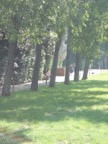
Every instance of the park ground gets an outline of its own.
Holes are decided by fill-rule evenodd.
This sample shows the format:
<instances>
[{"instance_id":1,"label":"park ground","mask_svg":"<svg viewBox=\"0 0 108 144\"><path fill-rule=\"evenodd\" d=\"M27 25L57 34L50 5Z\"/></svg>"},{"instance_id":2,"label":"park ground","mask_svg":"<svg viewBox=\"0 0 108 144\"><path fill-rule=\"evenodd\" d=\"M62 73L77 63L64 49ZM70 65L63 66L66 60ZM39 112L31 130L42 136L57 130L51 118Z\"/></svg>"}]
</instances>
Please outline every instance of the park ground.
<instances>
[{"instance_id":1,"label":"park ground","mask_svg":"<svg viewBox=\"0 0 108 144\"><path fill-rule=\"evenodd\" d=\"M102 73L89 77L89 79L85 81L73 82L69 85L65 85L62 83L57 83L55 88L50 88L46 85L41 85L38 92L32 92L28 90L18 91L20 92L15 92L9 97L0 97L0 144L108 144L108 72L102 72Z\"/></svg>"},{"instance_id":2,"label":"park ground","mask_svg":"<svg viewBox=\"0 0 108 144\"><path fill-rule=\"evenodd\" d=\"M31 82L27 83L25 83L17 85L14 85L14 91L18 91L26 89L30 89L31 85ZM102 72L107 71L108 71L108 70L96 69L89 69L88 73L88 77L93 76L91 75L96 75ZM56 80L55 78L56 83L64 82L65 78L65 76L56 76ZM39 80L38 83L40 85L45 85L46 83L46 81L44 80ZM70 81L73 81L74 79L74 71L71 76L70 74ZM81 79L83 75L83 71L80 71L79 73L80 77L79 78ZM2 92L2 85L0 88L0 96ZM13 85L11 85L11 92L13 92ZM48 82L49 84L49 81Z\"/></svg>"}]
</instances>

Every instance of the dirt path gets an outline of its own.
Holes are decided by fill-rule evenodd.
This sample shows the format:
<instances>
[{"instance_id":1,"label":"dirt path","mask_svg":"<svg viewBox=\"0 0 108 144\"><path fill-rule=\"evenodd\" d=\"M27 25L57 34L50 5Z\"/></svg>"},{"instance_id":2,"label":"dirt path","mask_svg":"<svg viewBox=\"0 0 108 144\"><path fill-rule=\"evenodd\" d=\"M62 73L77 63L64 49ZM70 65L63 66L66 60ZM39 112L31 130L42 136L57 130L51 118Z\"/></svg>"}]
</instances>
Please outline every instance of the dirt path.
<instances>
[{"instance_id":1,"label":"dirt path","mask_svg":"<svg viewBox=\"0 0 108 144\"><path fill-rule=\"evenodd\" d=\"M14 91L18 91L26 89L30 89L31 83L26 83L22 84L16 85L14 87ZM39 81L39 85L45 85L47 83L44 81ZM13 90L13 86L11 84L11 93ZM0 87L0 95L2 91L2 87Z\"/></svg>"},{"instance_id":2,"label":"dirt path","mask_svg":"<svg viewBox=\"0 0 108 144\"><path fill-rule=\"evenodd\" d=\"M23 83L25 84L15 85L14 87L14 91L18 91L26 89L30 89L31 83ZM104 71L102 70L89 70L88 76L95 75L93 74L98 74ZM64 82L65 77L63 76L56 76L56 82ZM45 80L41 80L43 81L39 81L39 85L45 85L46 84ZM74 73L72 73L71 77L70 75L70 80L73 80L74 78ZM83 73L83 71L80 71L80 79L82 77ZM0 95L2 91L2 87L0 87ZM11 93L13 90L13 86L11 86Z\"/></svg>"}]
</instances>

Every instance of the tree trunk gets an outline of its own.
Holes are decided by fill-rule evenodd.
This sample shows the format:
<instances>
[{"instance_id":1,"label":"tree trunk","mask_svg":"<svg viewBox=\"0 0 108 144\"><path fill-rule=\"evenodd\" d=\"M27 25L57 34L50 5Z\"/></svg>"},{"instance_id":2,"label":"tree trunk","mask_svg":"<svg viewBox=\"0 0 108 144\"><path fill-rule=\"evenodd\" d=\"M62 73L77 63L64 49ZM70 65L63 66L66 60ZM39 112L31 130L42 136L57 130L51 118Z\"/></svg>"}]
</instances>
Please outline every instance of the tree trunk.
<instances>
[{"instance_id":1,"label":"tree trunk","mask_svg":"<svg viewBox=\"0 0 108 144\"><path fill-rule=\"evenodd\" d=\"M9 96L10 95L11 81L13 75L13 71L14 59L15 50L17 46L17 42L9 42L8 55L8 60L5 74L4 83L2 91L2 96Z\"/></svg>"},{"instance_id":2,"label":"tree trunk","mask_svg":"<svg viewBox=\"0 0 108 144\"><path fill-rule=\"evenodd\" d=\"M44 50L42 48L41 53L41 57L40 64L39 75L38 79L39 78L38 80L42 80L43 78L44 65L44 61L45 57L44 54Z\"/></svg>"},{"instance_id":3,"label":"tree trunk","mask_svg":"<svg viewBox=\"0 0 108 144\"><path fill-rule=\"evenodd\" d=\"M42 44L37 44L36 47L36 55L35 62L34 66L32 79L31 88L32 91L37 91L38 89L38 83L39 73L41 58L41 56Z\"/></svg>"},{"instance_id":4,"label":"tree trunk","mask_svg":"<svg viewBox=\"0 0 108 144\"><path fill-rule=\"evenodd\" d=\"M85 62L84 71L82 79L83 80L87 79L89 66L89 60L86 56Z\"/></svg>"},{"instance_id":5,"label":"tree trunk","mask_svg":"<svg viewBox=\"0 0 108 144\"><path fill-rule=\"evenodd\" d=\"M79 75L80 63L80 53L76 53L76 55L75 62L76 60L75 66L75 70L74 81L79 81Z\"/></svg>"},{"instance_id":6,"label":"tree trunk","mask_svg":"<svg viewBox=\"0 0 108 144\"><path fill-rule=\"evenodd\" d=\"M58 60L58 56L61 42L61 36L62 35L58 36L58 40L56 44L56 48L55 49L53 62L51 71L51 75L50 80L49 87L55 87L55 83L56 73Z\"/></svg>"},{"instance_id":7,"label":"tree trunk","mask_svg":"<svg viewBox=\"0 0 108 144\"><path fill-rule=\"evenodd\" d=\"M66 85L70 84L70 78L69 80L70 74L70 70L69 72L70 68L70 56L71 52L70 54L70 49L71 48L67 47L67 51L66 62L66 68L65 79L64 84L68 84Z\"/></svg>"},{"instance_id":8,"label":"tree trunk","mask_svg":"<svg viewBox=\"0 0 108 144\"><path fill-rule=\"evenodd\" d=\"M69 80L70 72L70 64L71 52L70 48L71 34L71 30L72 29L68 28L68 33L67 46L67 50L66 63L66 68L65 79L64 84L68 84L66 85L70 84L70 78Z\"/></svg>"}]
</instances>

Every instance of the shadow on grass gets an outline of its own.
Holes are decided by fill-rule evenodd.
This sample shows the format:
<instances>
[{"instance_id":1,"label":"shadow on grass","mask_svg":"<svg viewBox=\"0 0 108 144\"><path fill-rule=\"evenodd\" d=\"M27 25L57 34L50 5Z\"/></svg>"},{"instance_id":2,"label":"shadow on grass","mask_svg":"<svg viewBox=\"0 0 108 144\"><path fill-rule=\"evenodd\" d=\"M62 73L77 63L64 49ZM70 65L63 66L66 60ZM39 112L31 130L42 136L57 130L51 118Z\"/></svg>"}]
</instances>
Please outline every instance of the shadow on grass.
<instances>
[{"instance_id":1,"label":"shadow on grass","mask_svg":"<svg viewBox=\"0 0 108 144\"><path fill-rule=\"evenodd\" d=\"M17 130L13 131L12 131L6 127L1 127L0 130L0 143L4 143L4 140L7 141L7 144L11 144L9 143L14 144L19 144L26 143L30 143L31 141L32 140L28 139L29 138L25 136L27 135L23 134L29 130L31 129L25 128L21 128Z\"/></svg>"},{"instance_id":2,"label":"shadow on grass","mask_svg":"<svg viewBox=\"0 0 108 144\"><path fill-rule=\"evenodd\" d=\"M108 81L104 81L100 80L102 81L96 80L89 80L91 81L85 80L81 80L80 82L76 82L73 86L73 88L78 89L82 89L95 88L103 88L101 87L105 88L108 88Z\"/></svg>"},{"instance_id":3,"label":"shadow on grass","mask_svg":"<svg viewBox=\"0 0 108 144\"><path fill-rule=\"evenodd\" d=\"M25 91L14 93L11 97L5 98L1 98L0 111L0 120L15 121L21 122L25 121L25 120L30 122L37 121L50 121L48 122L58 121L71 118L74 119L84 119L90 121L94 123L108 123L108 113L106 109L106 108L108 104L108 98L107 100L108 93L104 88L108 87L108 82L106 81L83 81L76 83L72 83L71 85L67 86L66 86L62 84L57 85L55 89L47 88L45 85L40 91L36 92L33 92ZM89 90L92 88L96 88L96 87L100 89L98 90Z\"/></svg>"}]
</instances>

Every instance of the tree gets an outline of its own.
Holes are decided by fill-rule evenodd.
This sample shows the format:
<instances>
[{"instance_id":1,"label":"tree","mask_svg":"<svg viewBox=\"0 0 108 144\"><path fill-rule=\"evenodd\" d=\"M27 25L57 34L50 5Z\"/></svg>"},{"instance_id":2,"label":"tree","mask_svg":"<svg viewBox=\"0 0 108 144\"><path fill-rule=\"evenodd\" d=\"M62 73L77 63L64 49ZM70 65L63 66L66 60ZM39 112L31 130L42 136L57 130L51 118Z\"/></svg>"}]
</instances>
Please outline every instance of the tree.
<instances>
[{"instance_id":1,"label":"tree","mask_svg":"<svg viewBox=\"0 0 108 144\"><path fill-rule=\"evenodd\" d=\"M41 60L41 56L42 44L36 44L36 56L34 66L32 79L31 90L33 91L38 90L38 84L39 74L40 64Z\"/></svg>"},{"instance_id":2,"label":"tree","mask_svg":"<svg viewBox=\"0 0 108 144\"><path fill-rule=\"evenodd\" d=\"M54 22L53 18L55 13L54 7L55 9L55 2L57 1L53 2L49 0L49 4L48 1L44 1L42 5L41 6L41 10L39 12L39 17L38 15L39 19L38 24L38 29L36 29L37 37L36 42L39 46L40 44L40 43L44 46L45 43L43 42L45 38L49 36L50 32L50 30ZM36 58L35 64L34 69L35 67L33 74L32 81L31 90L38 90L38 83L39 71L39 67L41 58L40 59L39 56L42 57L41 56L41 50L40 52L38 48L38 51L35 51L38 53L39 52L39 55L37 54L36 55L38 58ZM53 7L49 7L49 5L51 6ZM37 67L37 71L36 69Z\"/></svg>"},{"instance_id":3,"label":"tree","mask_svg":"<svg viewBox=\"0 0 108 144\"><path fill-rule=\"evenodd\" d=\"M55 87L55 81L57 66L58 60L58 56L61 42L62 36L62 34L59 34L58 37L56 44L54 55L53 64L52 65L51 74L49 87Z\"/></svg>"},{"instance_id":4,"label":"tree","mask_svg":"<svg viewBox=\"0 0 108 144\"><path fill-rule=\"evenodd\" d=\"M88 57L86 57L85 62L84 71L82 79L83 80L87 79L88 75L88 71L90 62Z\"/></svg>"},{"instance_id":5,"label":"tree","mask_svg":"<svg viewBox=\"0 0 108 144\"><path fill-rule=\"evenodd\" d=\"M72 33L70 44L70 49L71 47L72 51L76 53L76 57L75 72L74 81L78 81L79 79L79 75L80 63L81 43L80 37L82 30L82 26L85 25L86 20L87 22L88 16L87 10L88 4L88 2L84 2L83 0L81 1L70 1L70 3L68 3L68 6L69 12L68 12L70 15L69 21L70 25L71 26L69 31ZM69 63L68 65L67 67L69 67ZM70 68L66 69L68 70ZM75 7L70 7L73 6ZM70 52L69 53L70 55Z\"/></svg>"},{"instance_id":6,"label":"tree","mask_svg":"<svg viewBox=\"0 0 108 144\"><path fill-rule=\"evenodd\" d=\"M79 81L79 76L80 64L80 53L76 53L75 62L75 70L74 81Z\"/></svg>"},{"instance_id":7,"label":"tree","mask_svg":"<svg viewBox=\"0 0 108 144\"><path fill-rule=\"evenodd\" d=\"M89 3L89 7L88 12L89 18L85 24L87 25L85 26L83 26L82 29L82 42L85 49L82 50L83 53L85 53L85 66L82 80L87 79L89 64L90 60L95 59L93 58L99 57L100 53L101 55L100 46L101 41L102 43L103 37L103 21L102 23L103 19L103 15L104 11L101 9L100 4L101 3L102 5L106 3L101 2L103 3L99 2L101 1L95 2L97 1L92 1Z\"/></svg>"},{"instance_id":8,"label":"tree","mask_svg":"<svg viewBox=\"0 0 108 144\"><path fill-rule=\"evenodd\" d=\"M66 84L70 84L69 75L70 77L70 62L71 52L71 48L70 43L72 42L70 42L72 37L71 36L71 29L69 25L68 27L68 31L67 44L67 50L66 63L66 68L65 79L64 83Z\"/></svg>"},{"instance_id":9,"label":"tree","mask_svg":"<svg viewBox=\"0 0 108 144\"><path fill-rule=\"evenodd\" d=\"M16 43L14 42L9 42L8 57L7 69L6 70L4 82L2 93L2 96L6 96L10 95L10 89L11 83L11 79L13 75L13 71L14 57L15 50L17 46L17 41Z\"/></svg>"},{"instance_id":10,"label":"tree","mask_svg":"<svg viewBox=\"0 0 108 144\"><path fill-rule=\"evenodd\" d=\"M9 42L8 55L8 59L5 75L3 88L2 93L3 96L7 96L10 95L10 91L11 81L13 73L14 56L16 47L17 47L17 42L19 30L20 24L21 13L20 12L20 6L21 2L17 3L19 5L16 5L14 1L12 4L9 0L9 2L2 1L0 5L1 10L1 14L0 17L2 21L1 25L2 29L4 29Z\"/></svg>"},{"instance_id":11,"label":"tree","mask_svg":"<svg viewBox=\"0 0 108 144\"><path fill-rule=\"evenodd\" d=\"M5 34L2 30L0 33L1 37L0 38L0 85L4 84L3 83L3 79L4 71L6 65L6 61L5 63L7 56L7 54L8 42L5 37Z\"/></svg>"},{"instance_id":12,"label":"tree","mask_svg":"<svg viewBox=\"0 0 108 144\"><path fill-rule=\"evenodd\" d=\"M56 13L55 18L54 16L55 22L53 26L53 31L57 34L57 38L55 50L54 55L52 67L51 71L51 75L50 80L49 87L55 87L55 80L57 67L58 61L58 57L60 46L62 41L62 37L65 32L66 21L64 9L64 5L63 5L65 1L60 1L56 3L56 10L55 8Z\"/></svg>"},{"instance_id":13,"label":"tree","mask_svg":"<svg viewBox=\"0 0 108 144\"><path fill-rule=\"evenodd\" d=\"M2 94L4 96L10 95L10 89L12 76L13 72L14 56L18 39L22 38L21 37L21 35L30 35L30 32L32 33L31 35L33 35L32 31L34 30L32 26L33 26L34 22L36 22L36 19L34 19L36 16L38 9L41 9L41 4L42 6L43 1L38 1L40 2L35 3L35 1L31 1L29 0L25 2L24 0L18 1L17 2L12 0L7 2L3 1L1 2L0 6L1 10L1 14L0 17L2 21L1 26L1 27L5 29L7 38L8 38L9 42L8 56L8 60L5 77L4 82L4 84ZM36 18L39 18L39 14L38 17ZM36 15L35 13L36 11ZM36 23L35 24L36 26Z\"/></svg>"},{"instance_id":14,"label":"tree","mask_svg":"<svg viewBox=\"0 0 108 144\"><path fill-rule=\"evenodd\" d=\"M17 47L17 38L13 39L15 40L11 40L9 41L8 56L8 61L5 75L3 88L2 92L2 96L6 96L10 95L10 93L11 79L13 74L13 70L14 58L15 50ZM13 28L15 32L16 30L18 33L18 20L16 16L12 17Z\"/></svg>"}]
</instances>

